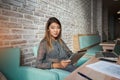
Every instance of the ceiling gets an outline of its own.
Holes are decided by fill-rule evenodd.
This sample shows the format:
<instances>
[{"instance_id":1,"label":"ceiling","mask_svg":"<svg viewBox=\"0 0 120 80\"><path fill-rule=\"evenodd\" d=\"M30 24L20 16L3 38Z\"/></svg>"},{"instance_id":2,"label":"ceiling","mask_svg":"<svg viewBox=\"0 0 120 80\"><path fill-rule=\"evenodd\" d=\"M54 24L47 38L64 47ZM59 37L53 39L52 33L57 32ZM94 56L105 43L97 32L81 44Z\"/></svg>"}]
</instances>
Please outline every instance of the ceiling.
<instances>
[{"instance_id":1,"label":"ceiling","mask_svg":"<svg viewBox=\"0 0 120 80\"><path fill-rule=\"evenodd\" d=\"M107 24L108 26L108 32L109 36L108 39L110 39L110 40L114 38L114 39L118 39L116 38L120 37L120 30L119 32L120 28L120 21L119 17L120 19L120 14L117 14L118 11L120 11L120 0L102 0L103 4L103 11L106 11L107 14L107 11L105 10L108 10L108 14L107 19L108 19L108 23L106 23L105 26Z\"/></svg>"},{"instance_id":2,"label":"ceiling","mask_svg":"<svg viewBox=\"0 0 120 80\"><path fill-rule=\"evenodd\" d=\"M103 0L103 8L104 6L108 7L109 12L115 14L120 10L120 0Z\"/></svg>"}]
</instances>

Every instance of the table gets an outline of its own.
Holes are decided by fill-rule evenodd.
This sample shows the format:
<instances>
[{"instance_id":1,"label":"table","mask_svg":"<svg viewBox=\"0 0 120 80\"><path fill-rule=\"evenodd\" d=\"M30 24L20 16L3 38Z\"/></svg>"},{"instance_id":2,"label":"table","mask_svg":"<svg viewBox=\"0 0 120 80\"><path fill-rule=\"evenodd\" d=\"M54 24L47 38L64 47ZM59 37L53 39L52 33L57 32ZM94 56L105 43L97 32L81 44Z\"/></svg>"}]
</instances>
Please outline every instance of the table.
<instances>
[{"instance_id":1,"label":"table","mask_svg":"<svg viewBox=\"0 0 120 80\"><path fill-rule=\"evenodd\" d=\"M103 42L99 44L103 47L103 51L112 50L114 49L115 43L116 42Z\"/></svg>"},{"instance_id":2,"label":"table","mask_svg":"<svg viewBox=\"0 0 120 80\"><path fill-rule=\"evenodd\" d=\"M86 75L94 80L117 80L119 79L106 75L101 73L93 70L87 67L86 66L86 65L97 62L98 61L99 61L97 58L93 57L91 59L86 62L86 63L79 67L64 79L67 80L88 80L83 77L77 74L79 73L77 73L78 71ZM118 64L120 64L120 57L117 63Z\"/></svg>"}]
</instances>

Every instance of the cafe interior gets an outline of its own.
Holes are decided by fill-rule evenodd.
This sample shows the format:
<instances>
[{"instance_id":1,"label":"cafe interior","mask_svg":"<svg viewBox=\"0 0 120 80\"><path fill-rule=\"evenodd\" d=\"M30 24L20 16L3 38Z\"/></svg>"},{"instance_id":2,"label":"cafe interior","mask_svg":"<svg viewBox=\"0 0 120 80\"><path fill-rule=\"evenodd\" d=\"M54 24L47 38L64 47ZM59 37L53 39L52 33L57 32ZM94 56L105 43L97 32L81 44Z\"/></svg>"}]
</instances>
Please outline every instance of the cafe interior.
<instances>
[{"instance_id":1,"label":"cafe interior","mask_svg":"<svg viewBox=\"0 0 120 80\"><path fill-rule=\"evenodd\" d=\"M120 80L120 41L120 0L0 0L0 80ZM46 69L36 68L36 60L38 56L39 45L44 36L46 23L47 21L50 17L55 17L59 19L61 23L62 27L62 38L67 45L69 49L74 53L72 54L79 53L78 55L73 57L74 64L77 68L72 72L66 71L58 68L54 68ZM114 54L116 55L113 57L106 57L101 54L108 52Z\"/></svg>"}]
</instances>

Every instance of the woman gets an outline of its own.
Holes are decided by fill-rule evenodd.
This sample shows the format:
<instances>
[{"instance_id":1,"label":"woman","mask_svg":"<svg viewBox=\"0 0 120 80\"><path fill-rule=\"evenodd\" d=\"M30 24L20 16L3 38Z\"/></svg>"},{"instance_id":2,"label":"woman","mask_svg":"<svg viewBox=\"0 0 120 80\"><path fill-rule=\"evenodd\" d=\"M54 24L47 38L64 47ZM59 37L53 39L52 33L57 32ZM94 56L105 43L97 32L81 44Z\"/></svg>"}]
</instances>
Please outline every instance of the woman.
<instances>
[{"instance_id":1,"label":"woman","mask_svg":"<svg viewBox=\"0 0 120 80\"><path fill-rule=\"evenodd\" d=\"M60 21L56 18L55 17L51 17L47 22L45 30L45 36L41 41L39 47L37 59L37 68L48 69L54 68L66 70L72 72L75 68L76 67L71 64L71 60L67 59L71 56L72 53L61 38L61 33L62 29Z\"/></svg>"}]
</instances>

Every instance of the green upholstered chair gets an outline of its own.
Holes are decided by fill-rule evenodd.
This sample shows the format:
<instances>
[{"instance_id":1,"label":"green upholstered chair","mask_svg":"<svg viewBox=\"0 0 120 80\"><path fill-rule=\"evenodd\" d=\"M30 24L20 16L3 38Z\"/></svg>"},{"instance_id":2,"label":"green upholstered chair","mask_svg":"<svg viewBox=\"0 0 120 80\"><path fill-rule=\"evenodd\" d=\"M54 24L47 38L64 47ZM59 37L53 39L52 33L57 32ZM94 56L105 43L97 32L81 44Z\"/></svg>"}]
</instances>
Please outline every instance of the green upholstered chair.
<instances>
[{"instance_id":1,"label":"green upholstered chair","mask_svg":"<svg viewBox=\"0 0 120 80\"><path fill-rule=\"evenodd\" d=\"M46 69L49 71L58 75L59 79L57 80L65 80L63 79L71 73L69 72L64 70L58 69ZM38 50L39 46L34 46L33 49L34 56L37 57ZM41 68L40 70L42 70Z\"/></svg>"},{"instance_id":2,"label":"green upholstered chair","mask_svg":"<svg viewBox=\"0 0 120 80\"><path fill-rule=\"evenodd\" d=\"M2 72L5 76L7 79L8 80L59 80L59 77L57 73L52 72L49 70L44 70L31 67L20 66L20 49L18 48L6 48L4 49L0 49L0 72Z\"/></svg>"},{"instance_id":3,"label":"green upholstered chair","mask_svg":"<svg viewBox=\"0 0 120 80\"><path fill-rule=\"evenodd\" d=\"M90 58L96 54L96 52L103 51L102 47L99 45L100 41L100 36L95 34L87 34L85 35L79 35L77 36L78 40L78 43L80 50L85 49L86 51L85 55L78 60L76 64L76 66L80 66L90 59Z\"/></svg>"},{"instance_id":4,"label":"green upholstered chair","mask_svg":"<svg viewBox=\"0 0 120 80\"><path fill-rule=\"evenodd\" d=\"M38 51L39 46L34 46L33 49L33 53L35 57L37 57Z\"/></svg>"}]
</instances>

